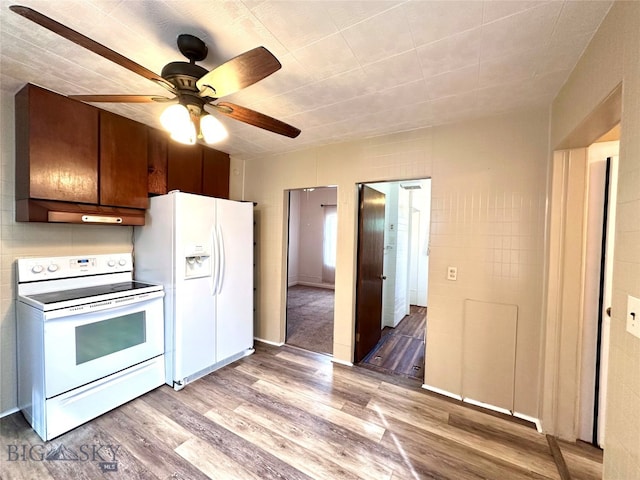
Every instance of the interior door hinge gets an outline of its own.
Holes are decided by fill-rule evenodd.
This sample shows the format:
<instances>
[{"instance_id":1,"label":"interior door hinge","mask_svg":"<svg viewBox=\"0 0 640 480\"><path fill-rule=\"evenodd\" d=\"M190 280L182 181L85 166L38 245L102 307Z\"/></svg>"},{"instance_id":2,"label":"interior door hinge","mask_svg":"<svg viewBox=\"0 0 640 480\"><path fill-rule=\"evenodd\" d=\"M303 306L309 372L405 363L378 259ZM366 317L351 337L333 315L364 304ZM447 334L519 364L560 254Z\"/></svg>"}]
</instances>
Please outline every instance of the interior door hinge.
<instances>
[{"instance_id":1,"label":"interior door hinge","mask_svg":"<svg viewBox=\"0 0 640 480\"><path fill-rule=\"evenodd\" d=\"M358 333L356 333L356 340L354 341L359 342L360 340L360 334Z\"/></svg>"}]
</instances>

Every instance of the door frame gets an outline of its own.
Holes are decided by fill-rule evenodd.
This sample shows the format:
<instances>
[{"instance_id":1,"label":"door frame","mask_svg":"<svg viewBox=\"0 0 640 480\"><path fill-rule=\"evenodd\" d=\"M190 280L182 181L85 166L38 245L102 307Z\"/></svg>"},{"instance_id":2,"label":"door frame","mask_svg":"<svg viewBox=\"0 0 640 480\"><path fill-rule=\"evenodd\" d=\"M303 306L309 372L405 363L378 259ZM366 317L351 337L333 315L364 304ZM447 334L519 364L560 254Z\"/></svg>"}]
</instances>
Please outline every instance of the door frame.
<instances>
[{"instance_id":1,"label":"door frame","mask_svg":"<svg viewBox=\"0 0 640 480\"><path fill-rule=\"evenodd\" d=\"M575 355L581 354L582 343L580 339L581 318L578 322L571 322L571 318L562 307L575 300L576 292L560 291L564 286L566 254L577 247L566 242L566 226L572 219L565 207L569 185L574 181L585 181L568 176L570 165L570 153L585 149L622 122L622 83L619 83L600 104L596 106L570 134L556 145L552 145L552 157L548 172L548 188L547 227L545 243L545 266L544 270L542 331L544 339L540 346L542 364L539 380L541 426L543 431L570 441L575 441L577 437L577 426L579 394L576 381L580 374L576 359L562 349L566 347ZM573 213L582 219L584 215L584 202Z\"/></svg>"},{"instance_id":2,"label":"door frame","mask_svg":"<svg viewBox=\"0 0 640 480\"><path fill-rule=\"evenodd\" d=\"M551 183L547 262L547 277L545 293L546 307L546 331L544 365L542 416L543 430L568 441L574 441L580 436L582 407L582 391L583 365L581 359L587 348L583 335L586 326L584 306L587 289L586 269L587 251L587 225L588 179L589 173L588 147L554 152ZM598 357L596 367L608 361L606 347L602 357ZM615 203L609 203L611 220L615 221ZM616 185L610 184L615 194ZM597 376L599 372L589 372Z\"/></svg>"},{"instance_id":3,"label":"door frame","mask_svg":"<svg viewBox=\"0 0 640 480\"><path fill-rule=\"evenodd\" d=\"M289 285L290 260L291 234L291 192L310 192L319 189L327 189L331 188L335 189L337 198L339 192L337 185L321 185L312 187L290 188L283 190L283 258L284 265L283 268L284 278L282 295L284 307L282 313L283 324L282 331L282 341L278 345L283 345L287 344L288 334L288 325ZM334 346L335 344L335 298L334 296L332 327L334 331ZM333 353L319 352L315 352L333 357ZM318 285L303 282L302 285L317 286L323 288ZM296 233L299 233L300 225L299 225Z\"/></svg>"}]
</instances>

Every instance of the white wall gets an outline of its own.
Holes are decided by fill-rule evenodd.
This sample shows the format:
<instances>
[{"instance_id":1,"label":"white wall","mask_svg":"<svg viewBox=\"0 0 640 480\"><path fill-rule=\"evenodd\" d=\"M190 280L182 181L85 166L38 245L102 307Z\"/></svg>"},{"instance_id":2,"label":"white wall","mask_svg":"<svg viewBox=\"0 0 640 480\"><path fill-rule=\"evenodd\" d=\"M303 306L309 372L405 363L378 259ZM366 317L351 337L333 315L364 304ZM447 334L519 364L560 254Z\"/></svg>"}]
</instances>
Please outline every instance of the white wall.
<instances>
[{"instance_id":1,"label":"white wall","mask_svg":"<svg viewBox=\"0 0 640 480\"><path fill-rule=\"evenodd\" d=\"M538 413L538 383L540 344L546 177L548 158L548 110L537 108L498 116L318 148L259 158L232 158L233 168L244 169L244 186L241 175L232 178L231 191L258 202L261 220L257 234L260 251L256 336L275 342L284 342L286 274L283 269L284 209L283 192L288 189L327 184L338 186L338 244L336 277L334 359L349 362L353 359L357 214L357 183L432 177L432 216L428 326L426 360L426 383L451 392L460 392L463 306L466 299L512 304L519 306L515 391L515 408L519 412L536 417ZM458 266L458 282L446 281L447 265Z\"/></svg>"},{"instance_id":2,"label":"white wall","mask_svg":"<svg viewBox=\"0 0 640 480\"><path fill-rule=\"evenodd\" d=\"M0 253L0 415L16 408L17 404L16 329L15 304L15 258L32 256L77 255L99 253L131 252L132 248L132 227L114 226L103 226L27 223L15 223L14 179L15 153L13 92L0 91Z\"/></svg>"},{"instance_id":3,"label":"white wall","mask_svg":"<svg viewBox=\"0 0 640 480\"><path fill-rule=\"evenodd\" d=\"M288 285L292 286L297 284L299 280L299 276L300 224L300 202L301 190L293 190L290 192L289 203L289 235L288 239L289 243L288 248Z\"/></svg>"},{"instance_id":4,"label":"white wall","mask_svg":"<svg viewBox=\"0 0 640 480\"><path fill-rule=\"evenodd\" d=\"M410 313L409 293L409 270L410 248L410 196L408 191L398 187L398 203L396 233L396 253L394 312L394 327L407 315Z\"/></svg>"},{"instance_id":5,"label":"white wall","mask_svg":"<svg viewBox=\"0 0 640 480\"><path fill-rule=\"evenodd\" d=\"M421 182L423 187L419 190L411 190L411 197L412 219L411 230L412 242L416 242L412 247L410 273L410 288L411 304L424 307L427 306L428 279L429 251L429 236L431 201L431 180L428 179ZM418 219L418 224L413 220Z\"/></svg>"},{"instance_id":6,"label":"white wall","mask_svg":"<svg viewBox=\"0 0 640 480\"><path fill-rule=\"evenodd\" d=\"M622 110L614 267L611 339L604 461L604 479L636 478L640 468L640 416L637 409L640 404L640 340L626 332L626 308L628 295L640 296L640 60L640 2L616 1L552 106L551 147L555 148L588 117L618 84L622 82Z\"/></svg>"}]
</instances>

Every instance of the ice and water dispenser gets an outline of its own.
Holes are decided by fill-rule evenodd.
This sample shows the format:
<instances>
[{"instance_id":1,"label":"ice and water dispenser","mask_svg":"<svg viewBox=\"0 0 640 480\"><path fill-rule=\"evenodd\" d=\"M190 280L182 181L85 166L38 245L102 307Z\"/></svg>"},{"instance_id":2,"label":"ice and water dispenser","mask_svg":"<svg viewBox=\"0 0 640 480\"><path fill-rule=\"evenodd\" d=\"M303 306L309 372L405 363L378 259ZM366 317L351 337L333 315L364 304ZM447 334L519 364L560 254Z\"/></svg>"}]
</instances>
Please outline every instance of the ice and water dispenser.
<instances>
[{"instance_id":1,"label":"ice and water dispenser","mask_svg":"<svg viewBox=\"0 0 640 480\"><path fill-rule=\"evenodd\" d=\"M212 268L211 259L211 255L208 249L201 245L193 245L186 249L185 256L185 279L196 278L211 276Z\"/></svg>"}]
</instances>

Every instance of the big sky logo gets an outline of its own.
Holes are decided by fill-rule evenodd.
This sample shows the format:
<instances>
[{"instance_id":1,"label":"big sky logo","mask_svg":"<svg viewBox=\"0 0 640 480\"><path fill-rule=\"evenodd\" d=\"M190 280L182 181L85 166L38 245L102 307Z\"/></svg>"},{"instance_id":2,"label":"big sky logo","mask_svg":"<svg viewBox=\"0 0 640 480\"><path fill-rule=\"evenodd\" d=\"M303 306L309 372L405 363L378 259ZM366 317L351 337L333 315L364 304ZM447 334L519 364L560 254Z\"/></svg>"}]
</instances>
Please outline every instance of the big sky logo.
<instances>
[{"instance_id":1,"label":"big sky logo","mask_svg":"<svg viewBox=\"0 0 640 480\"><path fill-rule=\"evenodd\" d=\"M118 471L118 465L116 457L120 447L119 445L105 444L83 444L76 448L72 448L68 447L63 444L46 446L42 444L8 444L6 454L6 461L14 462L19 461L25 462L32 461L36 462L45 461L91 462L97 462L100 469L105 472Z\"/></svg>"}]
</instances>

